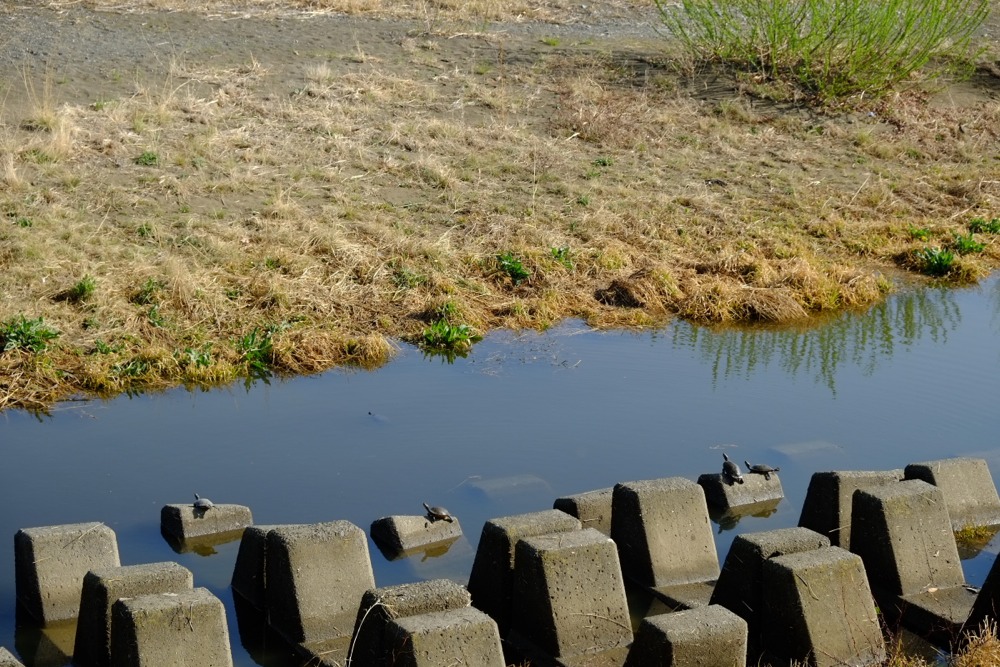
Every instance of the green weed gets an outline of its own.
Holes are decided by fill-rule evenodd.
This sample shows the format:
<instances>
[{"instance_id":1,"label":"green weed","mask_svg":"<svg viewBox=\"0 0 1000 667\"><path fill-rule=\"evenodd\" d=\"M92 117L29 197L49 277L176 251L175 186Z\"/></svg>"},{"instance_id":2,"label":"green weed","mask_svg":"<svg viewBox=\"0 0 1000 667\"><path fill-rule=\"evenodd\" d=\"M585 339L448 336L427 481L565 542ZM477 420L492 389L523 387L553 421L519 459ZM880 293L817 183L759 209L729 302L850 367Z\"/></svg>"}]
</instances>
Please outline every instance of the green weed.
<instances>
[{"instance_id":1,"label":"green weed","mask_svg":"<svg viewBox=\"0 0 1000 667\"><path fill-rule=\"evenodd\" d=\"M81 303L92 297L96 290L96 281L92 276L86 275L71 287L60 294L59 297L64 300L74 303Z\"/></svg>"},{"instance_id":2,"label":"green weed","mask_svg":"<svg viewBox=\"0 0 1000 667\"><path fill-rule=\"evenodd\" d=\"M524 266L521 260L510 252L505 252L500 254L496 257L502 272L506 273L511 279L516 286L530 277L530 273Z\"/></svg>"},{"instance_id":3,"label":"green weed","mask_svg":"<svg viewBox=\"0 0 1000 667\"><path fill-rule=\"evenodd\" d=\"M136 357L114 365L111 370L112 374L119 377L128 377L133 378L140 377L149 373L151 367L148 361L140 357Z\"/></svg>"},{"instance_id":4,"label":"green weed","mask_svg":"<svg viewBox=\"0 0 1000 667\"><path fill-rule=\"evenodd\" d=\"M922 241L927 241L930 237L930 230L926 228L919 228L911 226L908 227L908 231L911 237L911 238Z\"/></svg>"},{"instance_id":5,"label":"green weed","mask_svg":"<svg viewBox=\"0 0 1000 667\"><path fill-rule=\"evenodd\" d=\"M405 268L398 268L393 274L393 280L397 287L401 289L411 289L427 282L427 276L414 272Z\"/></svg>"},{"instance_id":6,"label":"green weed","mask_svg":"<svg viewBox=\"0 0 1000 667\"><path fill-rule=\"evenodd\" d=\"M560 45L561 41L558 37L543 37L540 41L544 44L552 47L556 47Z\"/></svg>"},{"instance_id":7,"label":"green weed","mask_svg":"<svg viewBox=\"0 0 1000 667\"><path fill-rule=\"evenodd\" d=\"M971 232L966 235L954 234L954 246L959 254L966 254L982 252L985 248L985 244L975 240L973 233Z\"/></svg>"},{"instance_id":8,"label":"green weed","mask_svg":"<svg viewBox=\"0 0 1000 667\"><path fill-rule=\"evenodd\" d=\"M115 345L111 345L105 342L101 339L96 339L94 346L93 354L110 354L118 352L123 349L123 345L119 344Z\"/></svg>"},{"instance_id":9,"label":"green weed","mask_svg":"<svg viewBox=\"0 0 1000 667\"><path fill-rule=\"evenodd\" d=\"M211 344L206 344L199 349L187 347L182 351L175 352L175 356L182 366L193 366L201 368L209 367L212 363Z\"/></svg>"},{"instance_id":10,"label":"green weed","mask_svg":"<svg viewBox=\"0 0 1000 667\"><path fill-rule=\"evenodd\" d=\"M147 319L154 327L161 328L165 327L166 322L162 314L160 313L158 304L152 304L147 312Z\"/></svg>"},{"instance_id":11,"label":"green weed","mask_svg":"<svg viewBox=\"0 0 1000 667\"><path fill-rule=\"evenodd\" d=\"M599 157L593 161L593 165L599 167L610 167L615 163L611 157L601 156L603 157Z\"/></svg>"},{"instance_id":12,"label":"green weed","mask_svg":"<svg viewBox=\"0 0 1000 667\"><path fill-rule=\"evenodd\" d=\"M273 331L271 327L265 328L256 327L235 341L234 346L242 361L246 366L249 378L264 379L270 376L270 368L273 357L273 343L272 339Z\"/></svg>"},{"instance_id":13,"label":"green weed","mask_svg":"<svg viewBox=\"0 0 1000 667\"><path fill-rule=\"evenodd\" d=\"M968 225L970 232L977 233L983 233L1000 234L1000 218L993 218L987 222L984 218L974 218Z\"/></svg>"},{"instance_id":14,"label":"green weed","mask_svg":"<svg viewBox=\"0 0 1000 667\"><path fill-rule=\"evenodd\" d=\"M921 266L921 270L926 274L933 276L944 276L952 269L955 258L955 254L947 250L936 247L926 247L914 252Z\"/></svg>"},{"instance_id":15,"label":"green weed","mask_svg":"<svg viewBox=\"0 0 1000 667\"><path fill-rule=\"evenodd\" d=\"M574 267L570 254L570 250L568 246L561 247L554 247L550 248L550 252L553 259L561 264L566 268L572 270Z\"/></svg>"},{"instance_id":16,"label":"green weed","mask_svg":"<svg viewBox=\"0 0 1000 667\"><path fill-rule=\"evenodd\" d=\"M133 159L136 164L142 166L156 166L159 162L159 157L155 152L149 151L145 151Z\"/></svg>"},{"instance_id":17,"label":"green weed","mask_svg":"<svg viewBox=\"0 0 1000 667\"><path fill-rule=\"evenodd\" d=\"M138 305L148 305L155 302L157 293L163 290L166 286L164 282L153 278L148 278L132 296L131 302Z\"/></svg>"},{"instance_id":18,"label":"green weed","mask_svg":"<svg viewBox=\"0 0 1000 667\"><path fill-rule=\"evenodd\" d=\"M0 324L0 340L3 352L20 349L24 349L36 353L44 351L48 346L49 342L59 336L60 332L45 325L42 317L35 319L28 319L21 314Z\"/></svg>"},{"instance_id":19,"label":"green weed","mask_svg":"<svg viewBox=\"0 0 1000 667\"><path fill-rule=\"evenodd\" d=\"M420 345L424 351L436 354L443 354L451 360L456 356L466 356L473 343L481 339L470 326L463 324L453 324L444 319L438 319L423 331L422 338Z\"/></svg>"}]
</instances>

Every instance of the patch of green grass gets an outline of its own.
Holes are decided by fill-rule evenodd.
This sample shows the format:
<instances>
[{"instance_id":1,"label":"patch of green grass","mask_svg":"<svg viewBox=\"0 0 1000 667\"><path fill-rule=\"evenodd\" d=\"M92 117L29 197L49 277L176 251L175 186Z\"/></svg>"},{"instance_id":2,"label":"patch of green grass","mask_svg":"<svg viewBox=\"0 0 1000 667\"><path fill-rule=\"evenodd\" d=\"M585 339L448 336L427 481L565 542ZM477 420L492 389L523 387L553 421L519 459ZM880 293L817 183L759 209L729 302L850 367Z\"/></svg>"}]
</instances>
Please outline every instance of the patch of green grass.
<instances>
[{"instance_id":1,"label":"patch of green grass","mask_svg":"<svg viewBox=\"0 0 1000 667\"><path fill-rule=\"evenodd\" d=\"M235 341L234 346L242 362L247 367L248 378L263 379L269 377L271 373L270 369L273 356L272 328L266 328L254 327L251 331Z\"/></svg>"},{"instance_id":2,"label":"patch of green grass","mask_svg":"<svg viewBox=\"0 0 1000 667\"><path fill-rule=\"evenodd\" d=\"M20 349L24 349L36 353L44 351L48 346L49 342L59 336L60 332L44 324L43 318L29 319L19 315L0 324L0 340L3 352Z\"/></svg>"},{"instance_id":3,"label":"patch of green grass","mask_svg":"<svg viewBox=\"0 0 1000 667\"><path fill-rule=\"evenodd\" d=\"M542 43L551 47L556 47L560 45L561 41L558 37L544 37L540 40Z\"/></svg>"},{"instance_id":4,"label":"patch of green grass","mask_svg":"<svg viewBox=\"0 0 1000 667\"><path fill-rule=\"evenodd\" d=\"M459 310L455 303L449 300L440 305L435 308L434 312L436 319L450 323L456 321L460 315Z\"/></svg>"},{"instance_id":5,"label":"patch of green grass","mask_svg":"<svg viewBox=\"0 0 1000 667\"><path fill-rule=\"evenodd\" d=\"M131 302L138 305L146 305L153 304L156 300L156 295L166 287L165 283L157 279L152 278L148 278L140 287L132 297Z\"/></svg>"},{"instance_id":6,"label":"patch of green grass","mask_svg":"<svg viewBox=\"0 0 1000 667\"><path fill-rule=\"evenodd\" d=\"M72 303L81 303L91 298L96 290L96 281L92 276L86 275L68 289L61 293L60 297Z\"/></svg>"},{"instance_id":7,"label":"patch of green grass","mask_svg":"<svg viewBox=\"0 0 1000 667\"><path fill-rule=\"evenodd\" d=\"M22 216L18 216L14 214L10 214L13 223L19 227L24 228L29 228L33 226L32 220L26 217Z\"/></svg>"},{"instance_id":8,"label":"patch of green grass","mask_svg":"<svg viewBox=\"0 0 1000 667\"><path fill-rule=\"evenodd\" d=\"M497 255L497 260L499 264L501 271L510 277L514 284L517 285L526 280L530 277L530 273L524 266L522 261L511 252L508 251Z\"/></svg>"},{"instance_id":9,"label":"patch of green grass","mask_svg":"<svg viewBox=\"0 0 1000 667\"><path fill-rule=\"evenodd\" d=\"M950 272L954 264L955 255L950 251L936 247L926 247L914 252L920 265L922 272L928 275L941 277Z\"/></svg>"},{"instance_id":10,"label":"patch of green grass","mask_svg":"<svg viewBox=\"0 0 1000 667\"><path fill-rule=\"evenodd\" d=\"M156 166L159 162L159 158L156 152L150 151L145 151L133 159L136 165L145 166Z\"/></svg>"},{"instance_id":11,"label":"patch of green grass","mask_svg":"<svg viewBox=\"0 0 1000 667\"><path fill-rule=\"evenodd\" d=\"M608 167L613 166L614 162L613 158L605 156L596 158L593 162L593 165L599 167Z\"/></svg>"},{"instance_id":12,"label":"patch of green grass","mask_svg":"<svg viewBox=\"0 0 1000 667\"><path fill-rule=\"evenodd\" d=\"M972 232L966 235L954 234L954 247L959 254L966 254L982 252L985 248L985 244L976 240Z\"/></svg>"},{"instance_id":13,"label":"patch of green grass","mask_svg":"<svg viewBox=\"0 0 1000 667\"><path fill-rule=\"evenodd\" d=\"M146 314L149 322L154 326L158 328L165 328L166 322L163 316L160 312L158 303L151 305Z\"/></svg>"},{"instance_id":14,"label":"patch of green grass","mask_svg":"<svg viewBox=\"0 0 1000 667\"><path fill-rule=\"evenodd\" d=\"M124 348L120 343L115 345L111 345L100 339L95 340L93 354L112 354L120 351Z\"/></svg>"},{"instance_id":15,"label":"patch of green grass","mask_svg":"<svg viewBox=\"0 0 1000 667\"><path fill-rule=\"evenodd\" d=\"M207 368L212 364L213 358L211 352L211 344L206 344L199 348L186 347L183 351L176 352L175 356L182 366L194 366L200 368Z\"/></svg>"},{"instance_id":16,"label":"patch of green grass","mask_svg":"<svg viewBox=\"0 0 1000 667\"><path fill-rule=\"evenodd\" d=\"M427 276L417 273L405 268L399 268L394 271L393 276L393 280L397 287L401 289L411 289L427 282Z\"/></svg>"},{"instance_id":17,"label":"patch of green grass","mask_svg":"<svg viewBox=\"0 0 1000 667\"><path fill-rule=\"evenodd\" d=\"M420 345L425 351L454 353L463 356L468 352L473 343L481 339L468 324L454 324L444 319L438 319L423 331Z\"/></svg>"},{"instance_id":18,"label":"patch of green grass","mask_svg":"<svg viewBox=\"0 0 1000 667\"><path fill-rule=\"evenodd\" d=\"M968 223L969 231L975 233L983 233L1000 234L1000 218L993 218L988 221L983 218L975 218Z\"/></svg>"},{"instance_id":19,"label":"patch of green grass","mask_svg":"<svg viewBox=\"0 0 1000 667\"><path fill-rule=\"evenodd\" d=\"M554 247L550 248L550 252L553 259L561 264L567 269L572 270L574 267L570 254L570 250L568 246L561 247Z\"/></svg>"},{"instance_id":20,"label":"patch of green grass","mask_svg":"<svg viewBox=\"0 0 1000 667\"><path fill-rule=\"evenodd\" d=\"M911 225L907 228L911 238L922 241L927 241L930 237L930 230L926 228L918 228Z\"/></svg>"},{"instance_id":21,"label":"patch of green grass","mask_svg":"<svg viewBox=\"0 0 1000 667\"><path fill-rule=\"evenodd\" d=\"M577 197L576 202L579 205L584 207L589 206L591 200L588 195L581 195Z\"/></svg>"},{"instance_id":22,"label":"patch of green grass","mask_svg":"<svg viewBox=\"0 0 1000 667\"><path fill-rule=\"evenodd\" d=\"M116 364L111 369L112 375L119 377L126 377L135 378L140 377L149 373L151 367L149 361L140 357L135 357Z\"/></svg>"}]
</instances>

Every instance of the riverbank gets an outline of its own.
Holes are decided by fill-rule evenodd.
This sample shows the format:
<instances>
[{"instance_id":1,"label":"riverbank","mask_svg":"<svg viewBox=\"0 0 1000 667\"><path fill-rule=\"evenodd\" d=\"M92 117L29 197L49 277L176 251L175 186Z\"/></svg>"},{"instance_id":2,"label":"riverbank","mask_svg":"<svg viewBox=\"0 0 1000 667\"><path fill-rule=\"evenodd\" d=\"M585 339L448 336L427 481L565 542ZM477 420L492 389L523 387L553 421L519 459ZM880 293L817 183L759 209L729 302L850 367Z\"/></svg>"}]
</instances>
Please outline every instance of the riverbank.
<instances>
[{"instance_id":1,"label":"riverbank","mask_svg":"<svg viewBox=\"0 0 1000 667\"><path fill-rule=\"evenodd\" d=\"M654 11L624 2L587 7L535 2L504 13L488 4L397 5L219 6L194 14L163 3L158 11L100 11L100 3L31 5L5 10L19 38L0 47L4 79L0 307L6 350L0 357L0 407L40 408L78 392L115 393L132 388L223 382L272 372L309 373L340 364L376 365L391 357L394 339L420 341L434 321L480 333L499 327L545 327L570 316L599 327L656 325L676 316L709 323L801 321L819 313L869 305L891 290L896 272L923 276L922 250L955 248L957 234L984 245L980 252L956 253L949 278L971 281L1000 266L998 235L968 225L994 219L1000 194L998 79L988 58L975 78L933 94L912 92L848 110L820 109L793 99L774 100L767 82L716 70L695 69L667 49Z\"/></svg>"}]
</instances>

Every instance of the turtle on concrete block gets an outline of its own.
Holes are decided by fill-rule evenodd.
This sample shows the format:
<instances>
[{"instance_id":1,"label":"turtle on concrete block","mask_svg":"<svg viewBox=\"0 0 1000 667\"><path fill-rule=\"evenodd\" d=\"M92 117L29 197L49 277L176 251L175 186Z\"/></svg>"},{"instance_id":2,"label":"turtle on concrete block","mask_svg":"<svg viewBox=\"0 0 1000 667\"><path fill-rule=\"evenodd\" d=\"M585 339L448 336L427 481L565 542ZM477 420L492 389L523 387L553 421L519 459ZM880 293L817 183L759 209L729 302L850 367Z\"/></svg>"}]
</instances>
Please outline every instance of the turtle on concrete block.
<instances>
[{"instance_id":1,"label":"turtle on concrete block","mask_svg":"<svg viewBox=\"0 0 1000 667\"><path fill-rule=\"evenodd\" d=\"M427 515L431 522L442 520L450 522L454 520L450 512L446 509L440 506L430 506L425 502L422 504L426 511Z\"/></svg>"},{"instance_id":2,"label":"turtle on concrete block","mask_svg":"<svg viewBox=\"0 0 1000 667\"><path fill-rule=\"evenodd\" d=\"M744 461L749 473L764 475L765 480L770 480L771 473L775 473L780 472L780 468L772 467L765 464L758 464L752 465L746 460Z\"/></svg>"},{"instance_id":3,"label":"turtle on concrete block","mask_svg":"<svg viewBox=\"0 0 1000 667\"><path fill-rule=\"evenodd\" d=\"M200 497L199 494L195 493L195 500L193 504L195 515L201 517L210 509L214 508L214 503L207 498Z\"/></svg>"},{"instance_id":4,"label":"turtle on concrete block","mask_svg":"<svg viewBox=\"0 0 1000 667\"><path fill-rule=\"evenodd\" d=\"M730 461L727 454L723 453L724 460L723 467L723 477L729 485L736 483L743 484L744 480L741 472L738 466L735 462Z\"/></svg>"}]
</instances>

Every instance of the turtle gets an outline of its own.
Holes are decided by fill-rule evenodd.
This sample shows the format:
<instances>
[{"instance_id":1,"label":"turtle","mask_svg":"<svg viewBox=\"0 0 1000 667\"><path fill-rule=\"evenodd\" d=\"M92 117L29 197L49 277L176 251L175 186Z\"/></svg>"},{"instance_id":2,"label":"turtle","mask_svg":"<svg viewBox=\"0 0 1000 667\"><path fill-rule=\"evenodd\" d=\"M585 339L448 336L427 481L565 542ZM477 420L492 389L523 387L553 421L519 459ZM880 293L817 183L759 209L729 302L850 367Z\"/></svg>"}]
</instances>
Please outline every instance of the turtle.
<instances>
[{"instance_id":1,"label":"turtle","mask_svg":"<svg viewBox=\"0 0 1000 667\"><path fill-rule=\"evenodd\" d=\"M776 468L765 464L761 464L751 465L746 459L744 462L747 468L750 473L763 475L766 480L770 480L771 473L776 473L780 471L780 468Z\"/></svg>"},{"instance_id":2,"label":"turtle","mask_svg":"<svg viewBox=\"0 0 1000 667\"><path fill-rule=\"evenodd\" d=\"M727 454L723 453L724 460L723 467L723 477L729 485L736 483L743 484L744 480L741 472L737 464L729 460Z\"/></svg>"},{"instance_id":3,"label":"turtle","mask_svg":"<svg viewBox=\"0 0 1000 667\"><path fill-rule=\"evenodd\" d=\"M431 522L442 520L450 522L454 520L450 512L445 508L438 506L430 506L425 502L422 504L426 511L427 515Z\"/></svg>"},{"instance_id":4,"label":"turtle","mask_svg":"<svg viewBox=\"0 0 1000 667\"><path fill-rule=\"evenodd\" d=\"M208 510L214 508L214 503L209 499L200 497L197 493L194 493L195 499L193 506L196 513L203 514Z\"/></svg>"}]
</instances>

